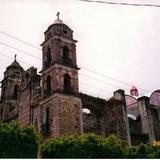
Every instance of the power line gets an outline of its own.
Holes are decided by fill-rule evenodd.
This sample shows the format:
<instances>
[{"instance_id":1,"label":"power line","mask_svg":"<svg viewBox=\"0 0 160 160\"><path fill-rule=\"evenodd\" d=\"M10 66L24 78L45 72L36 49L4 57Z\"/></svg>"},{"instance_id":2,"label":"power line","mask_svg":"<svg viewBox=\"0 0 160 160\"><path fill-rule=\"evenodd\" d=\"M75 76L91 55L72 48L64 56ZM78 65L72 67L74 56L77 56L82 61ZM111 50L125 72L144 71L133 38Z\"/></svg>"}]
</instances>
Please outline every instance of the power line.
<instances>
[{"instance_id":1,"label":"power line","mask_svg":"<svg viewBox=\"0 0 160 160\"><path fill-rule=\"evenodd\" d=\"M91 88L94 88L101 91L109 93L114 93L100 88L99 88L89 85L83 82L80 82L80 84L82 84Z\"/></svg>"},{"instance_id":2,"label":"power line","mask_svg":"<svg viewBox=\"0 0 160 160\"><path fill-rule=\"evenodd\" d=\"M14 47L5 43L1 42L0 43L0 44L5 46L16 50L24 53L27 55L31 56L40 60L41 60L41 58L30 53L22 50Z\"/></svg>"},{"instance_id":3,"label":"power line","mask_svg":"<svg viewBox=\"0 0 160 160\"><path fill-rule=\"evenodd\" d=\"M79 0L82 1L87 2L100 3L112 5L118 5L129 6L144 7L155 7L159 8L160 6L160 5L156 4L152 4L142 3L127 3L119 2L121 3L109 1L102 1L98 0L100 1L94 0L96 1L88 0Z\"/></svg>"},{"instance_id":4,"label":"power line","mask_svg":"<svg viewBox=\"0 0 160 160\"><path fill-rule=\"evenodd\" d=\"M118 88L122 88L120 86L114 85L110 83L97 79L93 77L89 76L85 74L80 73L80 75L84 76L85 77L89 77L87 78L93 79L97 81L101 82L107 85L112 86ZM130 91L126 89L124 89L127 91Z\"/></svg>"},{"instance_id":5,"label":"power line","mask_svg":"<svg viewBox=\"0 0 160 160\"><path fill-rule=\"evenodd\" d=\"M128 86L132 86L134 84L132 84L122 81L116 79L106 75L100 73L87 68L80 66L82 68L91 72L102 76L112 80L120 83ZM139 87L136 87L146 92L151 92L147 90Z\"/></svg>"},{"instance_id":6,"label":"power line","mask_svg":"<svg viewBox=\"0 0 160 160\"><path fill-rule=\"evenodd\" d=\"M13 58L4 54L0 52L0 55L7 58L12 59L13 59ZM20 62L31 67L32 66L34 66L30 64L20 60L17 60Z\"/></svg>"},{"instance_id":7,"label":"power line","mask_svg":"<svg viewBox=\"0 0 160 160\"><path fill-rule=\"evenodd\" d=\"M98 88L97 88L93 86L88 85L82 82L81 84L86 85L86 86L94 88L100 90L104 92L106 92L113 93L109 91L108 91ZM7 58L12 59L13 59L13 58L4 54L0 52L0 55ZM32 65L23 61L17 60L20 62L29 66L33 66ZM88 77L89 77L89 76L88 75ZM92 77L92 79L93 79L93 78Z\"/></svg>"},{"instance_id":8,"label":"power line","mask_svg":"<svg viewBox=\"0 0 160 160\"><path fill-rule=\"evenodd\" d=\"M102 74L94 71L81 66L81 68L85 69L96 74L100 75L104 77L108 77L107 78L120 83L124 84L128 86L132 86L132 84L127 83L116 79ZM41 60L41 58L30 53L19 49L5 43L1 42L0 43L0 44L8 47L16 50L24 53L27 55L31 56L40 60ZM139 87L136 87L146 92L151 92L147 90Z\"/></svg>"},{"instance_id":9,"label":"power line","mask_svg":"<svg viewBox=\"0 0 160 160\"><path fill-rule=\"evenodd\" d=\"M100 90L104 92L112 93L112 92L102 89L92 86L82 82L81 84L86 85L86 86L94 88ZM13 59L13 58L4 54L0 52L0 55L7 58L12 59ZM29 66L33 66L32 65L23 61L17 60L20 62ZM88 75L87 77L89 77ZM92 78L93 80L93 77ZM97 79L96 78L96 80L97 80Z\"/></svg>"},{"instance_id":10,"label":"power line","mask_svg":"<svg viewBox=\"0 0 160 160\"><path fill-rule=\"evenodd\" d=\"M41 50L41 49L31 44L20 39L7 33L0 30L0 33L11 38L16 40L20 42L30 46L36 49Z\"/></svg>"},{"instance_id":11,"label":"power line","mask_svg":"<svg viewBox=\"0 0 160 160\"><path fill-rule=\"evenodd\" d=\"M94 71L92 70L81 66L81 68L85 69L89 71L102 76L112 80L128 86L132 86L134 84L127 83L116 79L102 74ZM2 42L0 42L0 44L16 50L24 53L28 55L38 59L41 60L41 58L30 53L19 49L14 47ZM30 44L15 37L8 34L4 32L0 31L0 33L3 33L8 36L17 40L25 43L26 44L30 45ZM147 90L139 87L136 87L146 92L151 92ZM93 2L92 0L91 2ZM38 48L37 46L36 48ZM116 85L115 87L117 87Z\"/></svg>"},{"instance_id":12,"label":"power line","mask_svg":"<svg viewBox=\"0 0 160 160\"><path fill-rule=\"evenodd\" d=\"M104 92L111 93L112 93L112 92L99 88L89 85L85 83L81 82L80 84L82 84L86 86L91 88L95 88L96 90L100 90ZM4 54L0 52L0 55L7 58L13 59L13 58ZM23 61L19 60L18 61L29 66L33 66L32 65ZM101 81L99 80L94 78L86 75L84 74L80 74L83 75L92 79L94 79L98 81ZM104 81L103 83L105 83ZM112 84L111 83L111 85L112 85Z\"/></svg>"},{"instance_id":13,"label":"power line","mask_svg":"<svg viewBox=\"0 0 160 160\"><path fill-rule=\"evenodd\" d=\"M94 86L89 85L83 82L80 82L80 86L81 84L91 88L93 89L93 88L100 91L107 93L113 93L113 92L99 88L98 88ZM83 74L80 74L84 76L95 80L106 84L112 86L114 85L111 84L103 81L102 81L98 79L96 79L87 75ZM0 55L4 57L12 59L12 57L6 55L0 52ZM21 60L18 61L29 66L33 66L32 65L23 61L19 61ZM113 87L117 87L120 88L117 86L115 86ZM129 90L124 89L127 91Z\"/></svg>"},{"instance_id":14,"label":"power line","mask_svg":"<svg viewBox=\"0 0 160 160\"><path fill-rule=\"evenodd\" d=\"M81 82L80 84L87 86L93 89L94 87L94 89L102 91L106 93L106 92L109 93L113 93L111 92L110 91L99 88L89 85L85 83ZM12 59L12 57L6 55L0 52L0 55L7 58ZM29 66L33 66L32 65L23 61L17 60L20 62Z\"/></svg>"}]
</instances>

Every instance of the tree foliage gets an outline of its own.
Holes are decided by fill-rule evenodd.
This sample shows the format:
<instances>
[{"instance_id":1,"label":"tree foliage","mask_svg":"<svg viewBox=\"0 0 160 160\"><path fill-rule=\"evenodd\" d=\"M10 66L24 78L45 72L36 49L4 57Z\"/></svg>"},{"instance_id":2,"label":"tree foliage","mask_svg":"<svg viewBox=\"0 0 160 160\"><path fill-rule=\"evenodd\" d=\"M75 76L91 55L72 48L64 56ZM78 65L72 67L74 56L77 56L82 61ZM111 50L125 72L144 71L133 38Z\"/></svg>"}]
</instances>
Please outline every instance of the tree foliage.
<instances>
[{"instance_id":1,"label":"tree foliage","mask_svg":"<svg viewBox=\"0 0 160 160\"><path fill-rule=\"evenodd\" d=\"M86 134L78 136L78 135L65 136L57 138L47 140L42 146L41 149L41 154L42 158L107 158L123 158L124 156L123 145L122 141L121 141L113 135L107 138L104 138L100 136L90 133L91 134Z\"/></svg>"},{"instance_id":2,"label":"tree foliage","mask_svg":"<svg viewBox=\"0 0 160 160\"><path fill-rule=\"evenodd\" d=\"M49 139L42 144L41 149L41 154L42 158L160 158L160 146L155 145L151 144L141 144L136 146L128 147L125 142L122 141L116 137L117 136L112 135L106 138L90 133L91 134L86 134L78 136L78 135L65 136L56 138Z\"/></svg>"},{"instance_id":3,"label":"tree foliage","mask_svg":"<svg viewBox=\"0 0 160 160\"><path fill-rule=\"evenodd\" d=\"M19 123L15 121L13 121L9 123L4 123L0 122L0 158L35 158L37 157L39 142L39 136L36 132L34 128L30 126L26 127L21 127Z\"/></svg>"},{"instance_id":4,"label":"tree foliage","mask_svg":"<svg viewBox=\"0 0 160 160\"><path fill-rule=\"evenodd\" d=\"M141 144L136 146L128 147L125 142L117 138L116 136L112 135L106 138L97 135L92 133L88 133L90 134L64 136L55 138L51 138L43 142L41 146L40 153L42 158L160 158L160 148L159 141L151 144ZM30 126L26 127L21 127L19 123L15 121L10 122L12 123L4 123L0 122L0 158L37 158L38 149L40 144L40 140L39 136L33 127Z\"/></svg>"}]
</instances>

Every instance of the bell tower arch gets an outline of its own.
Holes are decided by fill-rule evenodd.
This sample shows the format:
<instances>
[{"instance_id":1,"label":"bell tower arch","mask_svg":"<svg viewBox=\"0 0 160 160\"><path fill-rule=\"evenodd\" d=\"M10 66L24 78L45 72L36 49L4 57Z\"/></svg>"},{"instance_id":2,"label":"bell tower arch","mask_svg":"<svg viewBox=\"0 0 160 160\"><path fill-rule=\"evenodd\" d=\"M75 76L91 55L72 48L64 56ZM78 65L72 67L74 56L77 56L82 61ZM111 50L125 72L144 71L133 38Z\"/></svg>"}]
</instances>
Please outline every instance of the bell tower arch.
<instances>
[{"instance_id":1,"label":"bell tower arch","mask_svg":"<svg viewBox=\"0 0 160 160\"><path fill-rule=\"evenodd\" d=\"M42 99L40 103L42 107L42 118L43 116L43 111L45 114L45 108L48 107L50 111L49 117L50 127L50 132L51 136L56 136L66 134L82 133L82 112L81 108L82 108L81 100L75 94L79 92L78 83L78 72L79 68L77 67L76 54L76 43L77 41L73 39L73 31L67 25L63 23L63 21L59 19L59 13L57 13L57 18L52 25L51 24L45 32L44 31L45 38L44 42L41 44L42 48L42 68L41 72L42 76ZM42 124L43 127L46 124Z\"/></svg>"}]
</instances>

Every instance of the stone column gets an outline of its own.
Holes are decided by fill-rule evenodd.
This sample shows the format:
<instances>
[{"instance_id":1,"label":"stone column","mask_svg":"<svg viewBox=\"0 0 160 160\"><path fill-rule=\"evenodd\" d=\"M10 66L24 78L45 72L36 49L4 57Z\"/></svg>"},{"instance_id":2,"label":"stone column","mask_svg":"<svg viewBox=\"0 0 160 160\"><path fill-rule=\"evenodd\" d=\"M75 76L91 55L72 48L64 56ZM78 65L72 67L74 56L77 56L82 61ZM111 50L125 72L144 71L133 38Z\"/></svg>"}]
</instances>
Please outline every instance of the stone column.
<instances>
[{"instance_id":1,"label":"stone column","mask_svg":"<svg viewBox=\"0 0 160 160\"><path fill-rule=\"evenodd\" d=\"M120 90L120 89L114 92L114 97L117 101L118 100L122 102L120 105L121 109L122 113L121 111L122 115L120 116L122 116L122 120L123 124L120 125L123 125L124 135L126 137L124 137L127 141L129 146L131 145L131 141L130 134L129 124L127 114L127 112L125 98L124 90Z\"/></svg>"},{"instance_id":2,"label":"stone column","mask_svg":"<svg viewBox=\"0 0 160 160\"><path fill-rule=\"evenodd\" d=\"M152 120L151 116L149 112L147 114L147 107L149 107L149 98L145 96L138 98L139 114L140 112L141 122L142 130L142 134L148 134L149 138L149 141L152 142L155 138L153 130Z\"/></svg>"}]
</instances>

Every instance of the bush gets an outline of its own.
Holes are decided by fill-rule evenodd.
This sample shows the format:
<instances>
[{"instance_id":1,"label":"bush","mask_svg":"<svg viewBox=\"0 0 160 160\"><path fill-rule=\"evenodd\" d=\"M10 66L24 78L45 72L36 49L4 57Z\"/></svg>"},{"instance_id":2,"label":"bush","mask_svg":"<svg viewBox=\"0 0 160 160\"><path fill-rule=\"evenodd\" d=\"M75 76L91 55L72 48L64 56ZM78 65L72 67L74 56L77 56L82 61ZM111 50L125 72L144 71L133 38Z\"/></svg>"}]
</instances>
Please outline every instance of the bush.
<instances>
[{"instance_id":1,"label":"bush","mask_svg":"<svg viewBox=\"0 0 160 160\"><path fill-rule=\"evenodd\" d=\"M149 145L141 144L138 146L133 146L129 148L128 148L126 156L128 158L149 158L149 154L151 153L151 147Z\"/></svg>"},{"instance_id":2,"label":"bush","mask_svg":"<svg viewBox=\"0 0 160 160\"><path fill-rule=\"evenodd\" d=\"M35 158L37 157L39 142L39 136L36 132L34 128L30 126L28 127L21 127L19 123L15 121L13 121L9 123L4 123L0 122L0 158Z\"/></svg>"},{"instance_id":3,"label":"bush","mask_svg":"<svg viewBox=\"0 0 160 160\"><path fill-rule=\"evenodd\" d=\"M151 146L152 151L150 155L149 154L149 158L160 158L160 141L156 141L158 142L154 141Z\"/></svg>"},{"instance_id":4,"label":"bush","mask_svg":"<svg viewBox=\"0 0 160 160\"><path fill-rule=\"evenodd\" d=\"M129 147L127 150L126 154L126 158L160 158L160 146L153 146L149 144L148 145L146 144L139 144L141 145Z\"/></svg>"},{"instance_id":5,"label":"bush","mask_svg":"<svg viewBox=\"0 0 160 160\"><path fill-rule=\"evenodd\" d=\"M86 134L78 136L78 135L67 136L58 138L50 139L48 140L42 145L41 150L41 154L42 158L123 158L124 156L123 146L122 141L121 141L113 135L107 138L103 138L100 136L90 133L91 134Z\"/></svg>"},{"instance_id":6,"label":"bush","mask_svg":"<svg viewBox=\"0 0 160 160\"><path fill-rule=\"evenodd\" d=\"M118 139L115 135L113 135L109 136L110 137L104 139L105 146L104 153L105 154L103 158L125 158L125 153L126 145L122 140Z\"/></svg>"}]
</instances>

